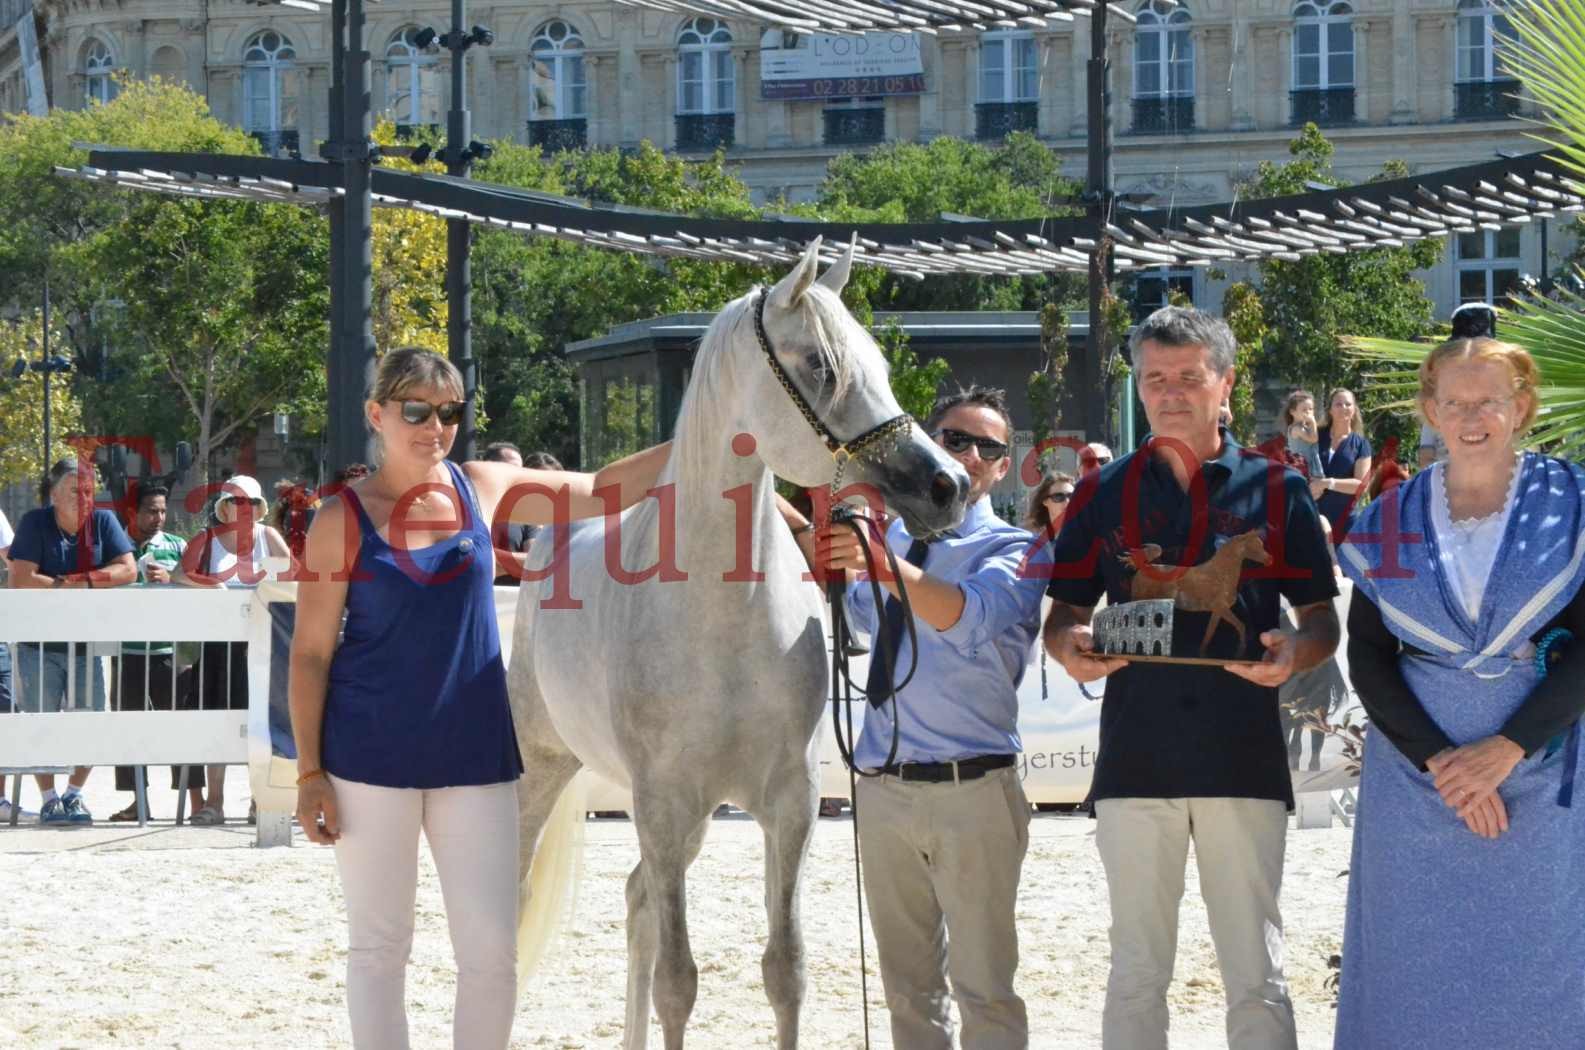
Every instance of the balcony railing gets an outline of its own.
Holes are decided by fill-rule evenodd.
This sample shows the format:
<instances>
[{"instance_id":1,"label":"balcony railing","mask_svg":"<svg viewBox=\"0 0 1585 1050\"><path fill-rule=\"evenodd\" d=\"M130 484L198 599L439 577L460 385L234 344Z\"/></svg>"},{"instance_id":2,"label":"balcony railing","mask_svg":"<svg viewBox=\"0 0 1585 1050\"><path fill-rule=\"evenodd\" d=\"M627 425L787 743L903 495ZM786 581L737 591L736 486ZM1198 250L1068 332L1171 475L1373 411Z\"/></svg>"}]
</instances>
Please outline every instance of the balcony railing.
<instances>
[{"instance_id":1,"label":"balcony railing","mask_svg":"<svg viewBox=\"0 0 1585 1050\"><path fill-rule=\"evenodd\" d=\"M1455 118L1461 120L1495 120L1514 116L1519 108L1518 96L1521 86L1520 81L1513 79L1496 79L1488 81L1471 81L1455 83Z\"/></svg>"},{"instance_id":2,"label":"balcony railing","mask_svg":"<svg viewBox=\"0 0 1585 1050\"><path fill-rule=\"evenodd\" d=\"M587 118L573 118L557 120L532 120L528 123L530 144L540 146L547 153L583 149L587 144Z\"/></svg>"},{"instance_id":3,"label":"balcony railing","mask_svg":"<svg viewBox=\"0 0 1585 1050\"><path fill-rule=\"evenodd\" d=\"M879 143L885 138L885 111L883 107L861 108L831 108L823 110L824 124L824 142L828 145L863 145Z\"/></svg>"},{"instance_id":4,"label":"balcony railing","mask_svg":"<svg viewBox=\"0 0 1585 1050\"><path fill-rule=\"evenodd\" d=\"M1136 134L1173 134L1186 132L1194 130L1195 102L1194 96L1153 96L1133 99L1133 114L1132 131Z\"/></svg>"},{"instance_id":5,"label":"balcony railing","mask_svg":"<svg viewBox=\"0 0 1585 1050\"><path fill-rule=\"evenodd\" d=\"M1016 102L989 102L976 104L976 138L982 141L999 141L1016 131L1036 132L1038 123L1038 103L1034 101Z\"/></svg>"},{"instance_id":6,"label":"balcony railing","mask_svg":"<svg viewBox=\"0 0 1585 1050\"><path fill-rule=\"evenodd\" d=\"M274 157L299 153L299 132L294 129L274 131L254 131L250 133L260 144L266 154Z\"/></svg>"},{"instance_id":7,"label":"balcony railing","mask_svg":"<svg viewBox=\"0 0 1585 1050\"><path fill-rule=\"evenodd\" d=\"M712 151L718 148L729 148L735 144L735 113L719 113L715 114L679 114L675 116L676 148L680 151Z\"/></svg>"},{"instance_id":8,"label":"balcony railing","mask_svg":"<svg viewBox=\"0 0 1585 1050\"><path fill-rule=\"evenodd\" d=\"M1297 128L1310 122L1323 127L1351 124L1354 120L1356 94L1353 86L1327 89L1304 89L1291 91L1291 124Z\"/></svg>"}]
</instances>

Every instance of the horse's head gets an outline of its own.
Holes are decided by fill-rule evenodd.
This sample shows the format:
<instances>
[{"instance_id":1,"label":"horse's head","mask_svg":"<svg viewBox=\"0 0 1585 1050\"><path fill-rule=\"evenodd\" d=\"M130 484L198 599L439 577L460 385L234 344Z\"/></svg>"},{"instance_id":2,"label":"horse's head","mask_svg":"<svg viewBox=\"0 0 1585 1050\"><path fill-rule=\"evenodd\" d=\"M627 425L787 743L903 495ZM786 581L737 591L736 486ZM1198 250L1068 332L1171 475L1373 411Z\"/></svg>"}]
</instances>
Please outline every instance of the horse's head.
<instances>
[{"instance_id":1,"label":"horse's head","mask_svg":"<svg viewBox=\"0 0 1585 1050\"><path fill-rule=\"evenodd\" d=\"M1242 561L1253 562L1261 566L1269 566L1274 560L1264 544L1263 530L1255 529L1240 534L1229 541L1227 545L1233 548Z\"/></svg>"},{"instance_id":2,"label":"horse's head","mask_svg":"<svg viewBox=\"0 0 1585 1050\"><path fill-rule=\"evenodd\" d=\"M738 359L758 358L741 388L747 392L743 426L755 437L759 454L774 473L803 487L829 486L841 461L843 486L871 485L916 536L926 536L954 526L962 517L969 488L968 474L901 411L889 385L887 364L875 341L844 307L839 296L851 270L854 248L817 278L819 239L815 240L792 271L748 305L749 316L738 326L739 338L752 342Z\"/></svg>"}]
</instances>

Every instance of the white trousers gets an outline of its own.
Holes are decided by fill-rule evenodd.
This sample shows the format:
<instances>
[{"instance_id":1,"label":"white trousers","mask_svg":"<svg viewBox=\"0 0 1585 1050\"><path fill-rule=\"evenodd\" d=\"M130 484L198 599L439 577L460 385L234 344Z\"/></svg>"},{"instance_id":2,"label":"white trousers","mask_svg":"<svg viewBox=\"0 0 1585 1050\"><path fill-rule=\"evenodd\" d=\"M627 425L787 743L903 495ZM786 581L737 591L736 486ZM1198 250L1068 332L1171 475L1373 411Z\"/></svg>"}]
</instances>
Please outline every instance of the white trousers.
<instances>
[{"instance_id":1,"label":"white trousers","mask_svg":"<svg viewBox=\"0 0 1585 1050\"><path fill-rule=\"evenodd\" d=\"M1173 972L1188 845L1192 838L1210 929L1226 991L1229 1050L1297 1050L1293 1012L1283 971L1283 937L1279 900L1288 817L1283 802L1240 798L1124 799L1097 800L1097 844L1107 877L1111 909L1111 965L1101 1035L1105 1050L1166 1050L1169 1019L1166 998Z\"/></svg>"},{"instance_id":2,"label":"white trousers","mask_svg":"<svg viewBox=\"0 0 1585 1050\"><path fill-rule=\"evenodd\" d=\"M427 838L438 872L458 974L454 1012L455 1050L501 1050L507 1046L515 1009L519 838L517 791L514 783L426 790L381 787L333 778L342 832L335 849L345 896L349 928L347 994L354 1046L360 1050L407 1050L409 1044L404 988L414 929L419 832Z\"/></svg>"}]
</instances>

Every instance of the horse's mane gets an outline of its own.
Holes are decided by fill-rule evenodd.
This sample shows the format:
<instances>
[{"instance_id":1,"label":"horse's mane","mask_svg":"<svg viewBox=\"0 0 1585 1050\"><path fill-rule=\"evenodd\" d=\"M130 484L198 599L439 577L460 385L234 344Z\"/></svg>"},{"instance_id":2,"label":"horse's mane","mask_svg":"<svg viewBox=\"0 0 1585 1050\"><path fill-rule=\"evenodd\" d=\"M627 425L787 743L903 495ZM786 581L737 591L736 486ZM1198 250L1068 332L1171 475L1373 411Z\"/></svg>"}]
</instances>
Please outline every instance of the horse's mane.
<instances>
[{"instance_id":1,"label":"horse's mane","mask_svg":"<svg viewBox=\"0 0 1585 1050\"><path fill-rule=\"evenodd\" d=\"M722 433L721 413L731 407L727 394L740 384L732 370L739 365L765 368L753 329L756 297L765 289L757 287L723 308L703 333L694 358L691 377L680 406L675 437L674 472L677 477L700 480L713 451L732 435ZM844 396L854 376L853 353L844 336L850 320L838 294L815 283L806 290L799 304L814 331L816 348L831 381L811 406L819 413ZM732 347L741 338L750 356L733 355Z\"/></svg>"}]
</instances>

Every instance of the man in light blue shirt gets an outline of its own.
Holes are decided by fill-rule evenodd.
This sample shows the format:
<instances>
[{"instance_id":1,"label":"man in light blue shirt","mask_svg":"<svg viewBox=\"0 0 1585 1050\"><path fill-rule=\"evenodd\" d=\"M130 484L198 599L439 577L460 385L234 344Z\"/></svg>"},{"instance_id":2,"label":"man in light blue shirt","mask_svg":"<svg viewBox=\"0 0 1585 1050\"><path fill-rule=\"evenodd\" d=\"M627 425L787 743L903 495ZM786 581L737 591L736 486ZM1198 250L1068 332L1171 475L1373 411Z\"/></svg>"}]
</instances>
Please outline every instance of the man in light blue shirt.
<instances>
[{"instance_id":1,"label":"man in light blue shirt","mask_svg":"<svg viewBox=\"0 0 1585 1050\"><path fill-rule=\"evenodd\" d=\"M1019 571L1035 538L994 515L987 493L1009 470L1011 425L1002 391L975 387L940 400L924 428L967 470L971 481L968 510L961 526L927 544L917 543L896 520L886 534L915 616L919 653L913 676L888 705L868 708L855 756L859 767L881 775L862 778L858 790L865 886L891 1018L894 1046L918 1050L951 1050L948 973L961 1018L963 1050L1023 1050L1028 1044L1027 1010L1012 986L1018 958L1014 908L1031 813L1018 776L1017 689L1039 629L1042 581ZM878 633L887 630L887 610L876 610L870 584L849 579L846 602L852 626L871 636L872 663L883 660ZM831 569L862 570L865 558L858 538L843 526L817 533L817 561ZM906 675L913 653L894 613L896 661L890 677L871 671L871 698ZM896 712L899 742L895 762L887 766ZM871 539L872 555L882 564L885 552ZM883 585L895 606L895 581Z\"/></svg>"}]
</instances>

